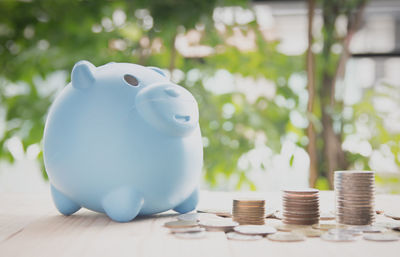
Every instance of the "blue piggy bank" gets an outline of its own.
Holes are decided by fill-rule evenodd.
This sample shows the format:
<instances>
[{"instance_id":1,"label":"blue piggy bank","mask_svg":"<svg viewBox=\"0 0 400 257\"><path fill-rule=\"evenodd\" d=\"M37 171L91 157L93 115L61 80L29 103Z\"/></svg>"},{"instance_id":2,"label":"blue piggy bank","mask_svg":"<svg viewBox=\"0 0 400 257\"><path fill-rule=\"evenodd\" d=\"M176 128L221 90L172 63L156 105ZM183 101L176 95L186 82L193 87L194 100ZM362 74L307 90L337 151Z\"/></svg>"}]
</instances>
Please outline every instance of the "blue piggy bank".
<instances>
[{"instance_id":1,"label":"blue piggy bank","mask_svg":"<svg viewBox=\"0 0 400 257\"><path fill-rule=\"evenodd\" d=\"M45 167L50 180L52 197L57 208L63 215L71 215L83 207L98 212L106 213L113 221L127 222L139 215L149 215L173 209L181 214L195 209L198 201L198 187L201 175L203 156L202 140L199 124L199 114L197 102L189 91L169 81L161 69L126 63L109 63L98 68L86 60L76 63L72 71L71 81L55 100L49 111L44 132L44 157Z\"/></svg>"}]
</instances>

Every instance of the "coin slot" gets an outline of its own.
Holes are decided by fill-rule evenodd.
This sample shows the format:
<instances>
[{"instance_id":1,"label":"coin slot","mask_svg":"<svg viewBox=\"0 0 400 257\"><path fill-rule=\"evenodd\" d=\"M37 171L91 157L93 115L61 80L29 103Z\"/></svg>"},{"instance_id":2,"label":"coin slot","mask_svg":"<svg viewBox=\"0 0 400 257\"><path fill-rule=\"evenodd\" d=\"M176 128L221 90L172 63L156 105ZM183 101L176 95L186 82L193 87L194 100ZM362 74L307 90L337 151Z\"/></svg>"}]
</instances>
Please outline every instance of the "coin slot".
<instances>
[{"instance_id":1,"label":"coin slot","mask_svg":"<svg viewBox=\"0 0 400 257\"><path fill-rule=\"evenodd\" d=\"M125 75L124 76L125 83L126 81L129 85L134 86L138 86L139 84L139 82L137 78L131 75L127 74Z\"/></svg>"}]
</instances>

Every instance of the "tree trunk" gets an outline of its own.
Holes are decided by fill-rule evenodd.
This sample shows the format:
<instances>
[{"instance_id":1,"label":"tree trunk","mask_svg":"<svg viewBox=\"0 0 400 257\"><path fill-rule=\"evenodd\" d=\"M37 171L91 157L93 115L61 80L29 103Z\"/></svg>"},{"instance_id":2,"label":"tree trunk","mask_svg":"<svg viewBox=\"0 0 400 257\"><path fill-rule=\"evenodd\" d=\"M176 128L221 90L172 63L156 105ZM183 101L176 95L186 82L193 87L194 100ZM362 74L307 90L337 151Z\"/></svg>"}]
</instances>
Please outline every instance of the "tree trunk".
<instances>
[{"instance_id":1,"label":"tree trunk","mask_svg":"<svg viewBox=\"0 0 400 257\"><path fill-rule=\"evenodd\" d=\"M347 168L347 162L345 158L345 154L342 148L341 143L342 142L341 133L336 134L333 128L333 121L332 117L335 101L331 101L335 97L331 95L334 91L334 77L327 73L323 73L323 83L321 93L321 106L322 122L323 130L322 134L323 142L323 153L324 155L326 175L331 189L334 185L334 171L339 170L343 170Z\"/></svg>"},{"instance_id":2,"label":"tree trunk","mask_svg":"<svg viewBox=\"0 0 400 257\"><path fill-rule=\"evenodd\" d=\"M337 79L344 76L345 66L349 57L349 47L350 41L355 32L358 28L361 22L362 14L365 7L366 1L360 1L354 11L352 10L346 14L348 19L348 29L347 34L344 39L338 41L335 37L335 21L339 14L339 8L335 2L324 1L323 16L325 33L324 34L324 44L322 52L323 61L322 86L319 91L319 96L321 100L321 115L323 130L322 134L323 144L323 161L322 166L326 173L329 183L331 189L334 185L334 171L347 169L348 165L345 154L341 146L342 140L342 129L336 132L334 130L332 116L336 107L340 104L335 101L335 87ZM331 48L334 43L340 43L343 47L343 52L338 61L332 60Z\"/></svg>"},{"instance_id":3,"label":"tree trunk","mask_svg":"<svg viewBox=\"0 0 400 257\"><path fill-rule=\"evenodd\" d=\"M315 92L315 67L314 56L312 52L313 34L312 35L314 13L315 7L315 0L308 0L308 37L307 60L307 78L308 82L307 86L309 99L308 100L307 111L309 115L313 115ZM310 159L309 178L309 183L310 187L314 187L318 176L318 161L316 141L316 132L311 119L310 118L309 123L307 130L307 136L309 141L307 147L307 151Z\"/></svg>"}]
</instances>

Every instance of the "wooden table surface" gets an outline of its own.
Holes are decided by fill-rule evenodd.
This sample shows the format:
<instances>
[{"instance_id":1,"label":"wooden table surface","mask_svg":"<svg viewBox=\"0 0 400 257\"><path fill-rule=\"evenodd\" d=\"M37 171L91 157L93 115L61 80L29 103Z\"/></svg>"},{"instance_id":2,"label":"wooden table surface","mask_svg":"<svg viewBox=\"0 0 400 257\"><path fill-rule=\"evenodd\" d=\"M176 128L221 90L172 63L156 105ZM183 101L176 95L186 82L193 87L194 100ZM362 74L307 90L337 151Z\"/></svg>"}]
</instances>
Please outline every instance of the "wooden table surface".
<instances>
[{"instance_id":1,"label":"wooden table surface","mask_svg":"<svg viewBox=\"0 0 400 257\"><path fill-rule=\"evenodd\" d=\"M327 242L317 238L309 238L305 241L292 243L274 242L265 238L257 241L237 241L227 240L224 232L208 232L205 239L188 240L175 238L163 225L165 222L176 219L177 214L171 211L150 217L138 218L131 222L120 224L112 221L104 215L85 210L81 210L72 216L66 217L59 214L54 207L49 194L0 194L0 257L23 256L43 257L48 256L136 256L153 256L157 257L166 256L183 256L187 257L196 256L206 257L211 256L302 256L306 257L351 256L373 257L384 256L400 256L400 241L394 242L376 242L366 241L359 237L356 242L344 243ZM253 195L262 196L267 199L267 209L280 209L281 203L281 196L279 192L267 193L236 193L209 192L203 191L201 195L199 208L230 208L232 198L239 195ZM376 195L376 209L400 213L400 195ZM334 210L334 192L321 192L321 209L325 211ZM383 221L396 222L384 217L379 217Z\"/></svg>"}]
</instances>

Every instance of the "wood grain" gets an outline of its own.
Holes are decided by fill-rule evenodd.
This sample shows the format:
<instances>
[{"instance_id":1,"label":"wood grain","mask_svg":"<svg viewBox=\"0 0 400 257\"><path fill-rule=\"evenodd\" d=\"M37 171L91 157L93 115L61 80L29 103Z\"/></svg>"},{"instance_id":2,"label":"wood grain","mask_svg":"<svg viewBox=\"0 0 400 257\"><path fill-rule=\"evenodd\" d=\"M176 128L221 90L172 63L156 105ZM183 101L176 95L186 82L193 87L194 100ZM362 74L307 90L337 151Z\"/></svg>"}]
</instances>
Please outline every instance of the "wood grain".
<instances>
[{"instance_id":1,"label":"wood grain","mask_svg":"<svg viewBox=\"0 0 400 257\"><path fill-rule=\"evenodd\" d=\"M59 214L54 208L49 195L3 194L0 197L0 257L25 256L136 256L150 257L171 256L175 257L184 256L202 257L207 256L305 256L309 257L318 256L361 256L365 257L390 256L398 256L400 251L400 242L379 243L366 241L359 237L356 242L348 243L335 243L322 241L318 238L308 239L304 242L292 243L274 242L267 239L251 242L233 241L227 240L223 232L208 232L206 238L194 240L179 239L170 234L168 229L162 226L165 222L176 219L177 214L172 211L148 217L140 217L129 223L117 223L112 221L104 215L85 210L81 210L72 216L66 217ZM268 208L280 208L280 193L242 193L202 192L199 207L204 208L229 208L232 198L243 194L262 196L266 198ZM400 195L378 195L376 200L378 209L400 213ZM321 192L321 208L327 210L334 209L334 192ZM393 221L385 218L389 222Z\"/></svg>"}]
</instances>

